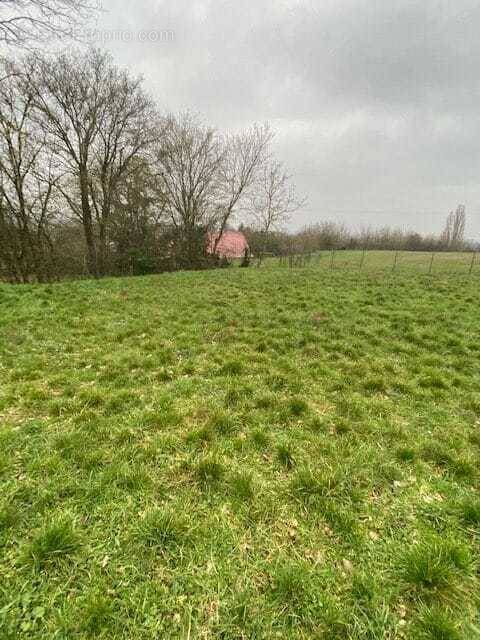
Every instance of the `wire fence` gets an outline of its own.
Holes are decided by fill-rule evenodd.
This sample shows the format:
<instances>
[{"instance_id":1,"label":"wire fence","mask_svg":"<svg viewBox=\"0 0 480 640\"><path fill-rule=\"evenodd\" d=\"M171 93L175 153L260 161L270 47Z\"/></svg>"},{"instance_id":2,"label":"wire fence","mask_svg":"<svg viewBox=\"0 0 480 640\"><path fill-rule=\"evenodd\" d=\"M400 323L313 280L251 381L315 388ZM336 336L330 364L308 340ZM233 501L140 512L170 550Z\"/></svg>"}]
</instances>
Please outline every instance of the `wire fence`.
<instances>
[{"instance_id":1,"label":"wire fence","mask_svg":"<svg viewBox=\"0 0 480 640\"><path fill-rule=\"evenodd\" d=\"M382 271L388 273L394 273L406 270L425 273L431 275L438 273L462 273L470 276L480 271L480 259L477 251L471 252L429 252L361 250L340 250L333 249L312 253L283 255L275 258L268 258L266 263L288 269L301 269L313 266L331 271L343 269L349 269L359 271Z\"/></svg>"}]
</instances>

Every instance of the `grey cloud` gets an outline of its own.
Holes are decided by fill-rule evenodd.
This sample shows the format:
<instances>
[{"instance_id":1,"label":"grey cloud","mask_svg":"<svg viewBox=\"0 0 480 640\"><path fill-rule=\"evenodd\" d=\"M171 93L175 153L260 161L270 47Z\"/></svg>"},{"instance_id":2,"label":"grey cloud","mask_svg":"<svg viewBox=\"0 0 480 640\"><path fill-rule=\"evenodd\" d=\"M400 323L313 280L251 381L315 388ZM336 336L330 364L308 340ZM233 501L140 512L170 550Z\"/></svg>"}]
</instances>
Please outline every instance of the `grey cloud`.
<instances>
[{"instance_id":1,"label":"grey cloud","mask_svg":"<svg viewBox=\"0 0 480 640\"><path fill-rule=\"evenodd\" d=\"M174 42L142 43L135 39L129 43L112 42L108 45L118 61L143 74L163 109L197 111L216 126L231 127L270 120L277 130L277 149L309 200L308 209L297 218L296 226L318 219L335 217L350 224L399 224L425 231L439 231L447 212L462 201L468 206L470 235L480 234L480 201L476 172L480 159L480 119L477 113L480 96L478 65L480 58L480 4L471 0L392 0L260 0L240 3L228 0L177 0L122 2L104 0L105 12L100 21L104 29L174 30Z\"/></svg>"}]
</instances>

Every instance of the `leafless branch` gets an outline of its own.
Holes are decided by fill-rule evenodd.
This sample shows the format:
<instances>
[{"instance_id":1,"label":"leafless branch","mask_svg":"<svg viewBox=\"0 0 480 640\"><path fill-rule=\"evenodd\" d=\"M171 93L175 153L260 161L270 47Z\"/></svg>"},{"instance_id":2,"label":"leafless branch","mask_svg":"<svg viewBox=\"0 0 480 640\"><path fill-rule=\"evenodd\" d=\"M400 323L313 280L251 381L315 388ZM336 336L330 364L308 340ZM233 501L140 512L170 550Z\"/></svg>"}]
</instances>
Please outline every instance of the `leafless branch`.
<instances>
[{"instance_id":1,"label":"leafless branch","mask_svg":"<svg viewBox=\"0 0 480 640\"><path fill-rule=\"evenodd\" d=\"M55 39L78 39L81 25L87 23L101 9L100 0L0 0L0 42L9 47L31 48Z\"/></svg>"}]
</instances>

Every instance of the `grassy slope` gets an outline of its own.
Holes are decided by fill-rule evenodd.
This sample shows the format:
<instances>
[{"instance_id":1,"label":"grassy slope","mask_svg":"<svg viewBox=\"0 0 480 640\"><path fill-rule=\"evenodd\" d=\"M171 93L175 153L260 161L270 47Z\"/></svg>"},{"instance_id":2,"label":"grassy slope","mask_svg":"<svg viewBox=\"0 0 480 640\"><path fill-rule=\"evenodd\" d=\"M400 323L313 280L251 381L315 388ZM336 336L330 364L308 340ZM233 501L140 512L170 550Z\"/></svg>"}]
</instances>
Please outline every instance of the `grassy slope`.
<instances>
[{"instance_id":1,"label":"grassy slope","mask_svg":"<svg viewBox=\"0 0 480 640\"><path fill-rule=\"evenodd\" d=\"M325 268L329 258L303 269L270 268L177 274L145 278L0 289L0 638L82 638L95 637L136 639L167 638L474 638L480 626L478 614L480 513L478 457L480 452L480 364L478 271L468 279L468 259L439 257L434 276L425 275L428 257L403 256L398 273L388 274L392 254L372 254L362 274L342 263L357 264L358 254L341 253L336 271Z\"/></svg>"}]
</instances>

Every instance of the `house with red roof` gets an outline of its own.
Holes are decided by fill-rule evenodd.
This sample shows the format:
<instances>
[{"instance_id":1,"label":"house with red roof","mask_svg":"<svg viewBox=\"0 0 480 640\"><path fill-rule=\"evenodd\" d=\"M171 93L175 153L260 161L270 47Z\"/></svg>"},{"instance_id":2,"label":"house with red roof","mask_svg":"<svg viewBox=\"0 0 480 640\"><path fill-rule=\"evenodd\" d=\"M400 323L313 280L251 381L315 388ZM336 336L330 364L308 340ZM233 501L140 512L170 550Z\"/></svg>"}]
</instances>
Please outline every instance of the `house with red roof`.
<instances>
[{"instance_id":1,"label":"house with red roof","mask_svg":"<svg viewBox=\"0 0 480 640\"><path fill-rule=\"evenodd\" d=\"M245 236L241 231L225 230L217 244L216 249L216 253L219 257L228 259L243 258L245 255L246 251L249 252L249 246ZM207 253L213 254L215 250L215 243L218 237L218 234L210 233L207 239Z\"/></svg>"}]
</instances>

